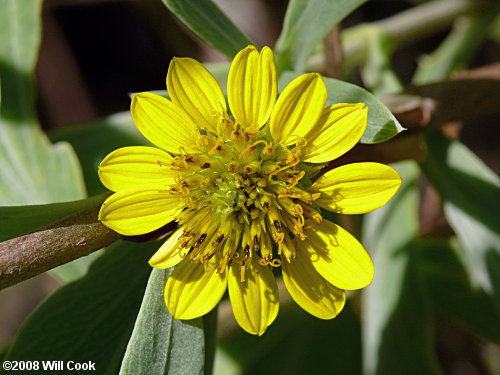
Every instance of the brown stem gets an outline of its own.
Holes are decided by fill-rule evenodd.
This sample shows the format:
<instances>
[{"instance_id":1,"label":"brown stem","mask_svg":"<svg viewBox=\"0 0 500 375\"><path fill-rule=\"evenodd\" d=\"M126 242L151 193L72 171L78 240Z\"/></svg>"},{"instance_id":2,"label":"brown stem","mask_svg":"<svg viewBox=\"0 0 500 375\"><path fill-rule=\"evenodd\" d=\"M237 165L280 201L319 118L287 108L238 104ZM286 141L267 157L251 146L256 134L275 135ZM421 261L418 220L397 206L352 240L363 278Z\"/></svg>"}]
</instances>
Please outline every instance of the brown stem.
<instances>
[{"instance_id":1,"label":"brown stem","mask_svg":"<svg viewBox=\"0 0 500 375\"><path fill-rule=\"evenodd\" d=\"M35 232L0 243L0 289L8 287L46 271L86 255L111 244L121 238L118 234L97 221L99 206L90 209L68 217Z\"/></svg>"},{"instance_id":2,"label":"brown stem","mask_svg":"<svg viewBox=\"0 0 500 375\"><path fill-rule=\"evenodd\" d=\"M323 42L324 47L325 59L325 75L332 78L338 79L342 79L342 55L341 36L340 38L341 32L340 25L336 25L333 29L326 37Z\"/></svg>"}]
</instances>

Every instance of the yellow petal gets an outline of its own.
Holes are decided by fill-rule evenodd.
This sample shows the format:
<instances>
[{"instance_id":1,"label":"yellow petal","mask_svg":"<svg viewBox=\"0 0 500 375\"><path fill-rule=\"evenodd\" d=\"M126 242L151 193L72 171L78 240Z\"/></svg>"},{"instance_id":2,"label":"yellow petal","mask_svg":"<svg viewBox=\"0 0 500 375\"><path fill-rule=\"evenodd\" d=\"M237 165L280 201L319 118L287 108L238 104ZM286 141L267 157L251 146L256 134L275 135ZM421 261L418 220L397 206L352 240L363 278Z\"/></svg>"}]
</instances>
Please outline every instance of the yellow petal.
<instances>
[{"instance_id":1,"label":"yellow petal","mask_svg":"<svg viewBox=\"0 0 500 375\"><path fill-rule=\"evenodd\" d=\"M240 264L233 262L230 268L228 285L229 294L234 315L239 325L246 331L251 334L262 335L277 316L279 307L279 299L277 285L275 278L268 266L261 266L255 260L246 270L245 277L245 281L241 282L240 273Z\"/></svg>"},{"instance_id":2,"label":"yellow petal","mask_svg":"<svg viewBox=\"0 0 500 375\"><path fill-rule=\"evenodd\" d=\"M299 306L311 314L321 319L331 319L337 316L345 305L345 292L337 288L323 278L316 270L313 266L310 259L311 255L307 248L300 251L297 251L295 259L291 262L283 261L282 266L284 283L289 293Z\"/></svg>"},{"instance_id":3,"label":"yellow petal","mask_svg":"<svg viewBox=\"0 0 500 375\"><path fill-rule=\"evenodd\" d=\"M131 188L138 190L146 188L156 187L160 189L175 183L174 179L177 173L169 167L173 158L167 153L157 148L144 146L135 146L131 147L124 147L116 150L106 156L99 166L99 177L104 186L113 191L116 191Z\"/></svg>"},{"instance_id":4,"label":"yellow petal","mask_svg":"<svg viewBox=\"0 0 500 375\"><path fill-rule=\"evenodd\" d=\"M300 76L290 82L280 95L272 111L270 121L270 129L272 137L276 140L283 140L285 145L290 145L297 142L300 137L304 137L312 130L319 118L323 110L327 96L327 90L322 78L318 73L308 73Z\"/></svg>"},{"instance_id":5,"label":"yellow petal","mask_svg":"<svg viewBox=\"0 0 500 375\"><path fill-rule=\"evenodd\" d=\"M321 196L314 202L322 207L331 211L346 214L360 214L372 211L382 206L389 201L397 191L402 181L398 173L392 168L383 164L368 162L349 164L336 168L326 173L317 180L313 185L311 189L316 192L320 192Z\"/></svg>"},{"instance_id":6,"label":"yellow petal","mask_svg":"<svg viewBox=\"0 0 500 375\"><path fill-rule=\"evenodd\" d=\"M168 238L154 255L150 258L149 263L152 267L164 269L165 268L169 268L178 264L181 260L185 259L180 255L179 249L176 245L180 236L181 236L184 230L180 229L175 232Z\"/></svg>"},{"instance_id":7,"label":"yellow petal","mask_svg":"<svg viewBox=\"0 0 500 375\"><path fill-rule=\"evenodd\" d=\"M188 149L196 142L198 131L195 125L189 116L178 105L163 97L152 93L138 93L133 96L131 106L131 114L134 122L139 131L152 143L164 149L173 153L178 153L181 147Z\"/></svg>"},{"instance_id":8,"label":"yellow petal","mask_svg":"<svg viewBox=\"0 0 500 375\"><path fill-rule=\"evenodd\" d=\"M226 102L222 91L216 80L201 63L191 58L174 58L170 64L167 75L167 89L172 101L176 103L184 109L198 127L210 130L216 132L218 124L220 123L221 117L226 111Z\"/></svg>"},{"instance_id":9,"label":"yellow petal","mask_svg":"<svg viewBox=\"0 0 500 375\"><path fill-rule=\"evenodd\" d=\"M131 190L122 190L108 197L103 204L99 213L99 220L104 224L119 233L125 235L139 235L151 232L167 224L173 220L180 211L180 202L177 196L169 195L166 191L158 190L137 191Z\"/></svg>"},{"instance_id":10,"label":"yellow petal","mask_svg":"<svg viewBox=\"0 0 500 375\"><path fill-rule=\"evenodd\" d=\"M370 284L373 278L374 270L373 263L369 254L359 242L349 233L339 226L324 219L322 223L312 228L306 232L307 239L303 241L297 241L295 245L300 248L296 251L309 251L311 254L311 260L313 265L318 273L329 282L338 288L348 290L360 289Z\"/></svg>"},{"instance_id":11,"label":"yellow petal","mask_svg":"<svg viewBox=\"0 0 500 375\"><path fill-rule=\"evenodd\" d=\"M258 128L262 127L268 120L277 96L277 86L276 69L274 57L272 50L265 46L260 53L253 46L249 46L238 53L232 62L228 77L228 99L232 114L237 122L245 128L251 127Z\"/></svg>"},{"instance_id":12,"label":"yellow petal","mask_svg":"<svg viewBox=\"0 0 500 375\"><path fill-rule=\"evenodd\" d=\"M303 161L315 163L321 163L333 160L350 150L361 138L366 128L367 121L368 109L364 103L353 104L339 103L325 108L317 124L311 132L306 135L307 145L303 152Z\"/></svg>"},{"instance_id":13,"label":"yellow petal","mask_svg":"<svg viewBox=\"0 0 500 375\"><path fill-rule=\"evenodd\" d=\"M192 261L188 255L181 263L177 265L171 275L168 279L165 288L165 301L170 314L177 319L193 319L204 315L209 312L215 307L222 297L227 287L227 269L222 273L218 273L213 269L206 273L202 263L196 261Z\"/></svg>"}]
</instances>

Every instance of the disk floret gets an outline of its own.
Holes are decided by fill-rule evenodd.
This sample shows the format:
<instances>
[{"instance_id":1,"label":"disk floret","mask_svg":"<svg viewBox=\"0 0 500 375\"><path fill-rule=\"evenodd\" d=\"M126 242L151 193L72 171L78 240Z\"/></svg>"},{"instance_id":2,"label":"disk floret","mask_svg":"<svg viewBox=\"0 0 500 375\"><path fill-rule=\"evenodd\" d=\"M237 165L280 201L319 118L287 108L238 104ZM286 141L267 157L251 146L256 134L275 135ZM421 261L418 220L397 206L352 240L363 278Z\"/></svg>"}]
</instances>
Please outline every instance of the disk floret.
<instances>
[{"instance_id":1,"label":"disk floret","mask_svg":"<svg viewBox=\"0 0 500 375\"><path fill-rule=\"evenodd\" d=\"M179 174L176 183L169 188L169 193L177 195L184 200L185 207L176 220L182 230L177 243L182 255L203 263L206 268L214 267L220 273L232 262L241 262L241 280L245 279L245 269L251 258L256 256L261 265L280 266L283 257L290 263L295 257L294 237L305 240L304 227L309 223L320 223L323 217L310 205L321 195L307 192L308 179L306 166L301 161L301 151L307 142L300 138L295 145L287 147L282 143L272 139L265 126L262 130L244 129L225 117L216 134L204 131L200 134L196 145L188 152L182 150L172 163L171 168Z\"/></svg>"}]
</instances>

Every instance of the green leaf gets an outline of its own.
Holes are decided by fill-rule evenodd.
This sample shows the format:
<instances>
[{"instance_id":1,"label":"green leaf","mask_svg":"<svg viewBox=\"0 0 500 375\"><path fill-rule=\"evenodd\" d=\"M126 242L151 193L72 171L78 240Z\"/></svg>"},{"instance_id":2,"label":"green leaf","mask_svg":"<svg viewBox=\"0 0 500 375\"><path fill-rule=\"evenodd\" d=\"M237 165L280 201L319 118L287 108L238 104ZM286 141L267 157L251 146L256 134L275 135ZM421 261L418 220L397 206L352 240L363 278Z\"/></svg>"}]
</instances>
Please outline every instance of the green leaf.
<instances>
[{"instance_id":1,"label":"green leaf","mask_svg":"<svg viewBox=\"0 0 500 375\"><path fill-rule=\"evenodd\" d=\"M477 335L500 345L500 330L491 328L498 325L500 318L500 311L490 297L482 289L474 288L470 282L470 277L461 259L461 250L455 241L424 240L419 242L420 260L420 271L426 282L428 292L434 306L443 314L449 317Z\"/></svg>"},{"instance_id":2,"label":"green leaf","mask_svg":"<svg viewBox=\"0 0 500 375\"><path fill-rule=\"evenodd\" d=\"M61 288L52 295L35 310L22 327L4 360L54 360L82 362L95 361L96 373L106 375L117 375L142 299L150 271L147 260L159 245L155 243L142 244L122 242L118 242L106 250L105 254L94 263L85 277ZM54 371L50 374L67 374L67 371Z\"/></svg>"},{"instance_id":3,"label":"green leaf","mask_svg":"<svg viewBox=\"0 0 500 375\"><path fill-rule=\"evenodd\" d=\"M366 130L361 140L361 143L379 143L387 140L404 130L392 113L374 96L370 93L362 88L352 84L338 80L323 77L328 91L328 96L327 105L338 103L351 103L364 102L369 109L368 116L368 122ZM284 72L279 79L279 90L282 91L286 85L300 74L295 72Z\"/></svg>"},{"instance_id":4,"label":"green leaf","mask_svg":"<svg viewBox=\"0 0 500 375\"><path fill-rule=\"evenodd\" d=\"M68 144L51 145L37 124L34 106L33 73L40 40L40 12L42 0L19 1L15 0L3 0L0 15L0 76L2 80L2 105L0 115L0 185L0 204L5 205L38 204L72 200L84 197L85 193L77 159Z\"/></svg>"},{"instance_id":5,"label":"green leaf","mask_svg":"<svg viewBox=\"0 0 500 375\"><path fill-rule=\"evenodd\" d=\"M200 38L212 47L230 58L234 57L235 54L248 45L252 43L211 0L162 0L172 13L173 13Z\"/></svg>"},{"instance_id":6,"label":"green leaf","mask_svg":"<svg viewBox=\"0 0 500 375\"><path fill-rule=\"evenodd\" d=\"M430 182L436 189L442 198L446 217L449 223L454 230L464 250L462 260L470 276L473 286L483 288L496 302L500 309L500 222L497 217L500 210L500 179L464 145L457 141L450 141L437 131L426 135L427 157L421 164L421 168Z\"/></svg>"},{"instance_id":7,"label":"green leaf","mask_svg":"<svg viewBox=\"0 0 500 375\"><path fill-rule=\"evenodd\" d=\"M359 6L367 0L291 0L288 6L282 31L275 47L277 54L278 66L280 71L289 70L303 71L307 61L315 49L333 27Z\"/></svg>"},{"instance_id":8,"label":"green leaf","mask_svg":"<svg viewBox=\"0 0 500 375\"><path fill-rule=\"evenodd\" d=\"M352 305L349 300L339 316L330 321L320 320L308 314L295 305L287 305L285 309L281 310L276 320L261 337L251 336L239 330L237 335L232 336L222 341L216 358L214 374L223 375L222 358L229 364L232 358L240 366L242 374L255 374L264 375L285 374L289 375L312 374L361 375L361 371L360 356L361 358L360 324ZM233 371L236 366L232 364ZM281 300L285 299L280 295Z\"/></svg>"},{"instance_id":9,"label":"green leaf","mask_svg":"<svg viewBox=\"0 0 500 375\"><path fill-rule=\"evenodd\" d=\"M367 215L365 223L364 244L374 254L375 276L373 283L365 289L362 295L363 308L362 310L364 375L381 374L441 374L431 354L431 317L428 301L418 274L418 252L415 241L418 231L418 199L419 195L417 186L418 168L413 162L397 164L396 168L403 179L403 184L396 196L385 206ZM409 338L402 341L402 337Z\"/></svg>"},{"instance_id":10,"label":"green leaf","mask_svg":"<svg viewBox=\"0 0 500 375\"><path fill-rule=\"evenodd\" d=\"M173 319L166 307L163 294L165 284L172 270L153 269L146 290L140 311L120 369L120 375L129 375L144 374L153 375L176 374L202 374L204 359L204 337L201 319L182 321Z\"/></svg>"},{"instance_id":11,"label":"green leaf","mask_svg":"<svg viewBox=\"0 0 500 375\"><path fill-rule=\"evenodd\" d=\"M84 276L88 271L92 263L103 254L104 250L105 249L101 249L90 254L84 257L80 258L75 261L70 262L57 267L46 272L62 284L66 284L77 280Z\"/></svg>"}]
</instances>

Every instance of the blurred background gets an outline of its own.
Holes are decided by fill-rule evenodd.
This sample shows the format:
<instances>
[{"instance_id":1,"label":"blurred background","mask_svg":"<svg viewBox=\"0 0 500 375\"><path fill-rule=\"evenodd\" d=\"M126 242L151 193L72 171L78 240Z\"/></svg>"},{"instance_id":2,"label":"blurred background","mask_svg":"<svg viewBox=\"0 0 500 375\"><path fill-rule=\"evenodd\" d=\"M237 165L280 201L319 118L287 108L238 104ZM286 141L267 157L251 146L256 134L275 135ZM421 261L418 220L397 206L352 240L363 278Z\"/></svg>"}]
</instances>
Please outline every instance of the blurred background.
<instances>
[{"instance_id":1,"label":"blurred background","mask_svg":"<svg viewBox=\"0 0 500 375\"><path fill-rule=\"evenodd\" d=\"M58 129L90 122L117 112L128 111L130 100L129 93L164 89L168 64L173 56L189 56L204 62L226 61L225 57L204 44L175 18L159 0L47 0L43 7L43 34L36 74L38 114L43 129L50 133ZM455 375L500 374L500 347L473 336L460 326L434 312L436 325L422 328L434 330L437 360L446 374ZM287 5L287 0L214 0L236 25L260 46L266 45L273 46L279 35ZM7 345L19 326L38 303L60 285L50 276L42 275L0 292L0 347ZM458 138L471 149L496 172L500 173L500 129L499 118L490 116L468 122L446 124L444 130L448 136ZM447 35L446 31L397 50L392 59L393 66L398 76L404 84L409 84L420 57L433 51ZM421 231L428 236L452 232L446 222L436 193L422 179L421 184L420 223ZM360 7L341 24L344 28L389 17L422 2L397 0L372 0ZM470 69L488 66L491 76L500 77L500 25L496 25L495 31L487 38L472 60ZM295 335L316 336L328 343L328 337L322 337L323 323L294 308L289 306L290 312L308 323L309 331L295 331ZM231 314L226 305L220 310L222 345L235 333L225 326L225 318ZM351 328L356 325L351 319L358 314L358 303L354 299L352 314L346 313L335 319ZM355 69L348 78L363 87L361 76ZM318 357L335 355L325 346L324 351L315 353ZM359 351L359 344L345 349ZM227 347L224 355L230 355L233 349ZM300 351L306 348L295 347L289 352ZM254 349L264 353L266 348ZM231 341L232 348L239 344Z\"/></svg>"}]
</instances>

